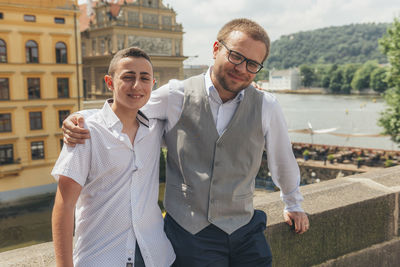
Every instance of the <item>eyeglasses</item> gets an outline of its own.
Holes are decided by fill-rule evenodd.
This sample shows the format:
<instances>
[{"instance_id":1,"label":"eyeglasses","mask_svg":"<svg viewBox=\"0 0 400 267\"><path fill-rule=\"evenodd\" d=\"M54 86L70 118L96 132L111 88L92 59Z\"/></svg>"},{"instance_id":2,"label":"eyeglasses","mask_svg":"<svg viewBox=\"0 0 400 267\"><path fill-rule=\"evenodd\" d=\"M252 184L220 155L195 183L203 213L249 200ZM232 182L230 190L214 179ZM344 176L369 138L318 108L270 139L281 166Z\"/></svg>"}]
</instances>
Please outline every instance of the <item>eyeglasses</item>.
<instances>
[{"instance_id":1,"label":"eyeglasses","mask_svg":"<svg viewBox=\"0 0 400 267\"><path fill-rule=\"evenodd\" d=\"M255 74L259 72L263 67L263 65L253 60L247 58L238 52L235 51L230 49L221 41L219 41L228 51L229 52L228 57L228 61L233 64L235 65L239 65L245 61L246 61L246 67L247 71L253 74Z\"/></svg>"}]
</instances>

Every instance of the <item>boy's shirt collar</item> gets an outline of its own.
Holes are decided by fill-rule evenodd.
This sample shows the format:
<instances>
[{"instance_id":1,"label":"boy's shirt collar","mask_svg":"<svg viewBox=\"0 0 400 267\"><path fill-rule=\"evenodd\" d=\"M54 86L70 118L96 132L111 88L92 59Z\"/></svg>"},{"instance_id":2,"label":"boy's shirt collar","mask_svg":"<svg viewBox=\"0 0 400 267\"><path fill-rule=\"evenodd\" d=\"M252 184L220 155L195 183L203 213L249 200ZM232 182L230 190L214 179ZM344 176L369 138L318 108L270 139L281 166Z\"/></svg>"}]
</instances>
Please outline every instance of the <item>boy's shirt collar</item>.
<instances>
[{"instance_id":1,"label":"boy's shirt collar","mask_svg":"<svg viewBox=\"0 0 400 267\"><path fill-rule=\"evenodd\" d=\"M112 98L108 99L107 99L102 108L101 112L103 116L105 125L109 128L112 128L116 127L116 130L121 131L123 126L120 120L116 114L114 112L111 107L113 100ZM139 122L141 124L148 128L149 128L149 119L139 110L137 114L136 118Z\"/></svg>"}]
</instances>

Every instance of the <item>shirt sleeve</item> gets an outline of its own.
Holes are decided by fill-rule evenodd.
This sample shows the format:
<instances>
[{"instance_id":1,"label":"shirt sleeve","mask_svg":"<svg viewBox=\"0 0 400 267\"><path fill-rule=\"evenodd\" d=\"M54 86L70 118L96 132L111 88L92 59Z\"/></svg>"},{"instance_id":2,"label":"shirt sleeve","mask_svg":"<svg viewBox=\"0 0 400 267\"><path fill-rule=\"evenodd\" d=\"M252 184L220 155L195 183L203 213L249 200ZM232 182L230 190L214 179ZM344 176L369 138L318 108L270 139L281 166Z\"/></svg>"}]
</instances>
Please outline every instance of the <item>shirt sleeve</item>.
<instances>
[{"instance_id":1,"label":"shirt sleeve","mask_svg":"<svg viewBox=\"0 0 400 267\"><path fill-rule=\"evenodd\" d=\"M58 182L60 174L61 175L68 177L73 180L79 184L83 187L85 184L90 171L91 155L91 144L90 140L86 140L85 144L78 144L74 147L64 145L61 152L51 173L51 174L56 180Z\"/></svg>"},{"instance_id":2,"label":"shirt sleeve","mask_svg":"<svg viewBox=\"0 0 400 267\"><path fill-rule=\"evenodd\" d=\"M284 115L279 104L275 98L273 101L263 101L263 123L265 142L265 148L267 153L268 167L271 173L272 178L276 186L280 187L281 198L285 204L285 211L303 211L301 204L303 198L299 190L300 180L300 171L296 160L294 156L290 140Z\"/></svg>"},{"instance_id":3,"label":"shirt sleeve","mask_svg":"<svg viewBox=\"0 0 400 267\"><path fill-rule=\"evenodd\" d=\"M175 80L171 80L169 83L152 92L150 99L146 105L141 109L150 119L166 120L166 124L165 131L167 132L175 126L179 119L181 115L183 109L184 95L184 85L183 81Z\"/></svg>"},{"instance_id":4,"label":"shirt sleeve","mask_svg":"<svg viewBox=\"0 0 400 267\"><path fill-rule=\"evenodd\" d=\"M169 88L169 84L165 84L167 85L162 86L158 89L152 91L151 96L148 102L141 110L149 119L153 119L166 120L167 118L168 102Z\"/></svg>"},{"instance_id":5,"label":"shirt sleeve","mask_svg":"<svg viewBox=\"0 0 400 267\"><path fill-rule=\"evenodd\" d=\"M92 115L98 112L101 109L87 109L89 110L84 110L78 111L75 113L81 114L84 118L85 119L86 119Z\"/></svg>"}]
</instances>

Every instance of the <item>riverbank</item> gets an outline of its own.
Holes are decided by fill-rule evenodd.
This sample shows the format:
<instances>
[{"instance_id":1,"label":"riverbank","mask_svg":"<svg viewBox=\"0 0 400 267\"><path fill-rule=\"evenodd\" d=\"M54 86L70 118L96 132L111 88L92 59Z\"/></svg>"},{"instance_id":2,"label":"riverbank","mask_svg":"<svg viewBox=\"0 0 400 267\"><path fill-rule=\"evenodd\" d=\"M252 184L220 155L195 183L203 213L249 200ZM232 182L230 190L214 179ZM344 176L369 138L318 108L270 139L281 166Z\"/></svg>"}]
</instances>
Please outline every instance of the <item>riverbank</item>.
<instances>
[{"instance_id":1,"label":"riverbank","mask_svg":"<svg viewBox=\"0 0 400 267\"><path fill-rule=\"evenodd\" d=\"M312 95L324 95L345 96L365 96L382 97L382 94L378 93L371 89L367 89L363 91L353 91L349 94L338 94L330 92L328 89L322 88L301 88L294 90L271 90L260 88L261 90L272 93L283 94L291 94Z\"/></svg>"}]
</instances>

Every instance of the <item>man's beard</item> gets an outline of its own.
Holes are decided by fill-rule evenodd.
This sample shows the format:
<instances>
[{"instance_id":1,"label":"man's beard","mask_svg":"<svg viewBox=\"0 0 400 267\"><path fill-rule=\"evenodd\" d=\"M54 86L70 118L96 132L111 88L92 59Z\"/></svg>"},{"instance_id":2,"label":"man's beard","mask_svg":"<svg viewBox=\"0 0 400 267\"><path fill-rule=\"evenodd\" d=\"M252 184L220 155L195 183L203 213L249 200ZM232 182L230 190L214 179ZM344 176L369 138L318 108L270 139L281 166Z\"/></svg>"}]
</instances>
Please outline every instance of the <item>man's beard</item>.
<instances>
[{"instance_id":1,"label":"man's beard","mask_svg":"<svg viewBox=\"0 0 400 267\"><path fill-rule=\"evenodd\" d=\"M218 81L218 82L222 87L223 89L232 93L236 94L245 89L249 86L251 82L245 86L239 87L238 89L234 89L230 88L229 87L228 85L225 77L219 76L217 73L216 77Z\"/></svg>"}]
</instances>

